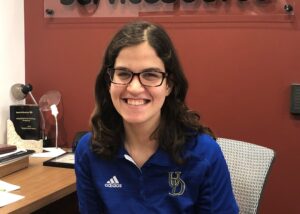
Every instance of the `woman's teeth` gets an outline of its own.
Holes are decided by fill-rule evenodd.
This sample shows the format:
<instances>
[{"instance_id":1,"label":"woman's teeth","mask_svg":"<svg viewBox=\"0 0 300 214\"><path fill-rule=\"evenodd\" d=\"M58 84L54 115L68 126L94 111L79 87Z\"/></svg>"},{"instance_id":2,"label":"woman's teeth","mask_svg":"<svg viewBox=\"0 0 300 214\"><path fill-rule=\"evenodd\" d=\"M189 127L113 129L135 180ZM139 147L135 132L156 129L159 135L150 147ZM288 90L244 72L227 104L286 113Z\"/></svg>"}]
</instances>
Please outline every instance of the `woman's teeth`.
<instances>
[{"instance_id":1,"label":"woman's teeth","mask_svg":"<svg viewBox=\"0 0 300 214\"><path fill-rule=\"evenodd\" d=\"M143 99L126 99L124 100L128 103L127 104L132 105L139 106L137 105L142 105L147 103L147 100Z\"/></svg>"}]
</instances>

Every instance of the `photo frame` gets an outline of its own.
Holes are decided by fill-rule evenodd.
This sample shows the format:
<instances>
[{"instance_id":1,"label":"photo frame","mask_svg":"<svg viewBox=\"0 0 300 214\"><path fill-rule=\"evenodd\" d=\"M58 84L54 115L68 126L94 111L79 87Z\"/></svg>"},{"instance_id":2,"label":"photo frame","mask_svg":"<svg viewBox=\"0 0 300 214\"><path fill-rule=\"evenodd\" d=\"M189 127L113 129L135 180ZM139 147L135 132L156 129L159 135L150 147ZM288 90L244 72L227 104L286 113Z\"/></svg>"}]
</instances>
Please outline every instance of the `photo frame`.
<instances>
[{"instance_id":1,"label":"photo frame","mask_svg":"<svg viewBox=\"0 0 300 214\"><path fill-rule=\"evenodd\" d=\"M69 168L74 168L75 162L75 154L71 152L68 152L63 154L48 160L43 162L43 165L46 166L56 167Z\"/></svg>"}]
</instances>

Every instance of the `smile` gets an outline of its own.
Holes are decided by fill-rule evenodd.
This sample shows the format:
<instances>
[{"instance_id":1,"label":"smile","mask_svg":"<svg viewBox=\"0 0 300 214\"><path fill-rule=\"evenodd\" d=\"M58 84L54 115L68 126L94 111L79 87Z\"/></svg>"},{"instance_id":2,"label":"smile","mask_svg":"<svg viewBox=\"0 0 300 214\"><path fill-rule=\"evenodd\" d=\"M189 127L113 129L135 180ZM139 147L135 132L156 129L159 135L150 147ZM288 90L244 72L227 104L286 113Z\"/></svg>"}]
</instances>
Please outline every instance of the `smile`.
<instances>
[{"instance_id":1,"label":"smile","mask_svg":"<svg viewBox=\"0 0 300 214\"><path fill-rule=\"evenodd\" d=\"M146 104L150 102L150 100L144 99L122 99L129 105L137 106Z\"/></svg>"}]
</instances>

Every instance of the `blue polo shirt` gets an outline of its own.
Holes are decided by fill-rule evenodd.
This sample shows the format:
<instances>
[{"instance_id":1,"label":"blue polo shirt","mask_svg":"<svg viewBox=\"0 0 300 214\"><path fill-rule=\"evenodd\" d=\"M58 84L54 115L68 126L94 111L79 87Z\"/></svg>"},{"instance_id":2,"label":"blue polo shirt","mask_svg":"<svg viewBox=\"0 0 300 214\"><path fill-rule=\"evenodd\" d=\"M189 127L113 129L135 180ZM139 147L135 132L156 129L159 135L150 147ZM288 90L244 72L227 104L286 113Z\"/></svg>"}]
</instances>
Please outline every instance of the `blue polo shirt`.
<instances>
[{"instance_id":1,"label":"blue polo shirt","mask_svg":"<svg viewBox=\"0 0 300 214\"><path fill-rule=\"evenodd\" d=\"M199 135L187 143L184 156L188 161L183 165L177 165L164 150L158 149L141 168L138 168L125 149L120 147L117 158L110 160L104 160L92 152L90 148L91 138L91 133L87 133L80 141L76 149L75 158L75 169L77 180L77 192L78 196L80 213L137 214L189 214L196 213L233 214L238 213L238 207L233 194L228 168L220 148L218 144L209 136L205 134Z\"/></svg>"}]
</instances>

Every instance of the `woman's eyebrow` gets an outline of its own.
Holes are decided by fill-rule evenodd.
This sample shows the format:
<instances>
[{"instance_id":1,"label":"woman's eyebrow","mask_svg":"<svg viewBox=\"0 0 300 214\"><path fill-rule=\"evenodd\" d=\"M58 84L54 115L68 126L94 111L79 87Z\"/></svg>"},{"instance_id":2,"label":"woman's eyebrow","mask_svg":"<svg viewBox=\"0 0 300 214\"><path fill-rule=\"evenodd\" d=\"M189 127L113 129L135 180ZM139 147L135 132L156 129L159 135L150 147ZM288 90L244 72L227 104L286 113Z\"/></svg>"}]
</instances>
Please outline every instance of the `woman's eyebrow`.
<instances>
[{"instance_id":1,"label":"woman's eyebrow","mask_svg":"<svg viewBox=\"0 0 300 214\"><path fill-rule=\"evenodd\" d=\"M146 68L142 70L142 72L147 71L152 71L165 72L159 68L155 67L148 67L150 68Z\"/></svg>"},{"instance_id":2,"label":"woman's eyebrow","mask_svg":"<svg viewBox=\"0 0 300 214\"><path fill-rule=\"evenodd\" d=\"M131 70L123 66L117 66L113 68L116 69L120 69L129 70Z\"/></svg>"},{"instance_id":3,"label":"woman's eyebrow","mask_svg":"<svg viewBox=\"0 0 300 214\"><path fill-rule=\"evenodd\" d=\"M135 72L139 73L147 71L154 71L152 70L160 72L164 72L164 71L157 67L149 67L142 69L144 70L134 71L124 66L117 66L113 69L117 69L130 71L135 73Z\"/></svg>"}]
</instances>

